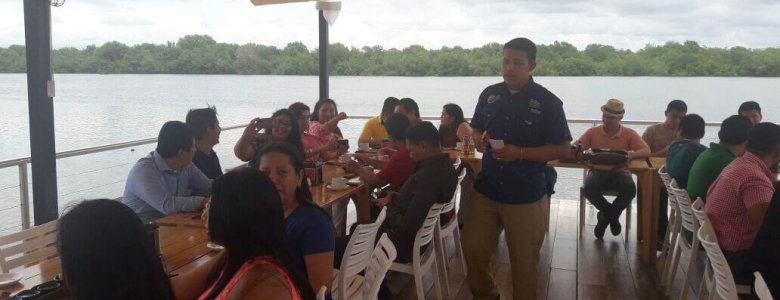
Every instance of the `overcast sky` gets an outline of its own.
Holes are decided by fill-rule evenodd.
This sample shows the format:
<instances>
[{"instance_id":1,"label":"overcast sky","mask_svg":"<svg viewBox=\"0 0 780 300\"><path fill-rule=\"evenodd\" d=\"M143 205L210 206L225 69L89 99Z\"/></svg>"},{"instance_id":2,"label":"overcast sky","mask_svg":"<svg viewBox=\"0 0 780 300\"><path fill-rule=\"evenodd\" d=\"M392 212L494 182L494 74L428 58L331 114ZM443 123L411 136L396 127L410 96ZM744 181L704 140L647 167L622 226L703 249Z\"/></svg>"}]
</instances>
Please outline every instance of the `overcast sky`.
<instances>
[{"instance_id":1,"label":"overcast sky","mask_svg":"<svg viewBox=\"0 0 780 300\"><path fill-rule=\"evenodd\" d=\"M343 0L341 12L331 31L331 42L360 47L377 45L400 48L415 44L430 48L449 46L477 47L490 42L504 42L517 36L526 36L538 43L548 44L557 40L569 42L581 49L592 43L608 44L619 48L637 50L648 44L662 44L668 41L694 40L705 46L716 47L742 46L752 48L780 47L780 0L597 0L593 1L571 0L386 0ZM255 7L247 0L67 0L64 6L52 9L54 48L69 46L78 47L115 40L131 45L145 42L162 43L176 40L186 34L209 34L219 42L264 44L282 47L290 42L301 41L312 49L317 46L317 21L314 3L298 3ZM0 47L24 43L23 0L0 0Z\"/></svg>"}]
</instances>

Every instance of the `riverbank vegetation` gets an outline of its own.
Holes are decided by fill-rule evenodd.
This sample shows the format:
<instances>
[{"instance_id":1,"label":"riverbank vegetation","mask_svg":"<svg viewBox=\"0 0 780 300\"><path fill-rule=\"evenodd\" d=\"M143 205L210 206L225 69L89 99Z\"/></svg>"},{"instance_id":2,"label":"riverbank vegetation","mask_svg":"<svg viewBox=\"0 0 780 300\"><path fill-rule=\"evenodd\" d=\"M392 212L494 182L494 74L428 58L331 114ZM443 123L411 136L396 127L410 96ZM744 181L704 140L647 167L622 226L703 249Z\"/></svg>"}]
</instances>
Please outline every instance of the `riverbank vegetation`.
<instances>
[{"instance_id":1,"label":"riverbank vegetation","mask_svg":"<svg viewBox=\"0 0 780 300\"><path fill-rule=\"evenodd\" d=\"M53 68L55 73L150 74L241 74L318 75L318 49L307 49L303 43L293 42L282 48L257 44L242 45L217 42L209 35L188 35L175 42L164 44L143 44L130 46L114 41L98 46L91 45L81 49L67 47L53 50ZM723 48L704 47L693 41L669 42L663 45L649 45L637 51L617 49L609 45L592 44L581 50L566 42L557 42L547 45L539 45L536 75L564 76L741 76L780 77L780 48L750 49L741 47ZM428 49L415 45L400 49L386 49L380 46L354 48L337 43L330 46L330 74L335 75L376 76L493 76L500 75L502 44L492 43L478 48L446 47L439 49ZM14 45L6 48L0 48L0 73L25 73L25 46Z\"/></svg>"}]
</instances>

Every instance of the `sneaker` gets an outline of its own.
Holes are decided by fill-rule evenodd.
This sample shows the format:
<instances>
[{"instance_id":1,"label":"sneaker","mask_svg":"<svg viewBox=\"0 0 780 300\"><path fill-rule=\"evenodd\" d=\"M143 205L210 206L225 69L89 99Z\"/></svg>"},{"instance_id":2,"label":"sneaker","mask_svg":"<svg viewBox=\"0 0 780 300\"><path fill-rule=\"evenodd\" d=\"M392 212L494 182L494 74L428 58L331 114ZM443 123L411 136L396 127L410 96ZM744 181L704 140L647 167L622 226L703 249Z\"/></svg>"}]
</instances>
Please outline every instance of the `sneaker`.
<instances>
[{"instance_id":1,"label":"sneaker","mask_svg":"<svg viewBox=\"0 0 780 300\"><path fill-rule=\"evenodd\" d=\"M598 221L596 227L595 225L594 234L597 239L602 239L605 233L606 228L609 223L605 220L602 212L598 212L597 215L597 219Z\"/></svg>"},{"instance_id":2,"label":"sneaker","mask_svg":"<svg viewBox=\"0 0 780 300\"><path fill-rule=\"evenodd\" d=\"M616 218L609 222L611 233L614 235L612 236L616 236L620 234L622 227L619 221L619 217L616 217Z\"/></svg>"}]
</instances>

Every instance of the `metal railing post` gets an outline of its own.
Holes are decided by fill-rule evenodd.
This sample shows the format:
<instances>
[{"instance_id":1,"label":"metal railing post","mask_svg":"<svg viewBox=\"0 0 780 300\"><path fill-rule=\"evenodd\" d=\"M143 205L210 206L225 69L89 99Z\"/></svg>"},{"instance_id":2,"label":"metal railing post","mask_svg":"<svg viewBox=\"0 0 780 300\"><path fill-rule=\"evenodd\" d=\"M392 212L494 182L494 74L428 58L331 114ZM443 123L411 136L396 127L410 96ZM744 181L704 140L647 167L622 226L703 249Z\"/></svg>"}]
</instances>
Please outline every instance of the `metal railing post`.
<instances>
[{"instance_id":1,"label":"metal railing post","mask_svg":"<svg viewBox=\"0 0 780 300\"><path fill-rule=\"evenodd\" d=\"M28 180L27 163L21 163L18 165L19 171L19 180L20 202L22 229L28 229L30 226L29 198Z\"/></svg>"}]
</instances>

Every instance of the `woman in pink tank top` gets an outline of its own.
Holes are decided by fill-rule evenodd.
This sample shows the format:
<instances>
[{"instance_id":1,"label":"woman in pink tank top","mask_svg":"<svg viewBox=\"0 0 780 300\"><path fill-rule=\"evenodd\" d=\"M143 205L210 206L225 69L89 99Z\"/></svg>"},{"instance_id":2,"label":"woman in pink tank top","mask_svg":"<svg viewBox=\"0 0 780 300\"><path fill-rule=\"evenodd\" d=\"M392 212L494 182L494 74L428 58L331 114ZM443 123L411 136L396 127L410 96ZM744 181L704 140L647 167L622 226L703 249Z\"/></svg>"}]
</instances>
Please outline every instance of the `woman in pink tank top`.
<instances>
[{"instance_id":1,"label":"woman in pink tank top","mask_svg":"<svg viewBox=\"0 0 780 300\"><path fill-rule=\"evenodd\" d=\"M212 197L207 220L211 240L225 247L225 260L216 268L220 275L217 280L198 299L216 299L315 299L315 295L305 278L293 269L287 254L287 240L283 209L275 187L268 177L256 169L245 168L240 170L227 173L215 180L212 186Z\"/></svg>"}]
</instances>

